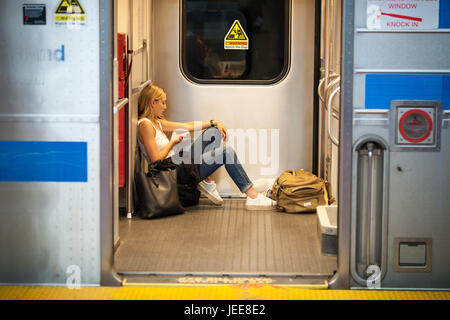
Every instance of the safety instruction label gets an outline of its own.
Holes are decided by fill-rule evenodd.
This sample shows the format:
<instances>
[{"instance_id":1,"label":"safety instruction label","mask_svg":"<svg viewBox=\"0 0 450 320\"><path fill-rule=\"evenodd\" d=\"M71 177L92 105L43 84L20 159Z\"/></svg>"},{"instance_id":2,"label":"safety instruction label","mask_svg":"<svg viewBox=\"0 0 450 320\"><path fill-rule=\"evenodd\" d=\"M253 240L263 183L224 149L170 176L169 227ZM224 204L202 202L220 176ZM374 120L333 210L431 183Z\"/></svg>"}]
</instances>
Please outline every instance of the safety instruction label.
<instances>
[{"instance_id":1,"label":"safety instruction label","mask_svg":"<svg viewBox=\"0 0 450 320\"><path fill-rule=\"evenodd\" d=\"M81 4L79 0L61 0L55 11L54 20L57 25L65 25L80 26L85 25L86 21L86 13Z\"/></svg>"},{"instance_id":2,"label":"safety instruction label","mask_svg":"<svg viewBox=\"0 0 450 320\"><path fill-rule=\"evenodd\" d=\"M244 30L244 29L238 20L235 20L232 25L224 39L224 48L228 50L248 50L249 40Z\"/></svg>"},{"instance_id":3,"label":"safety instruction label","mask_svg":"<svg viewBox=\"0 0 450 320\"><path fill-rule=\"evenodd\" d=\"M402 29L437 29L439 26L439 0L367 0L367 29L387 29L391 30Z\"/></svg>"},{"instance_id":4,"label":"safety instruction label","mask_svg":"<svg viewBox=\"0 0 450 320\"><path fill-rule=\"evenodd\" d=\"M23 24L26 25L45 25L46 23L46 5L44 4L24 4L23 7Z\"/></svg>"}]
</instances>

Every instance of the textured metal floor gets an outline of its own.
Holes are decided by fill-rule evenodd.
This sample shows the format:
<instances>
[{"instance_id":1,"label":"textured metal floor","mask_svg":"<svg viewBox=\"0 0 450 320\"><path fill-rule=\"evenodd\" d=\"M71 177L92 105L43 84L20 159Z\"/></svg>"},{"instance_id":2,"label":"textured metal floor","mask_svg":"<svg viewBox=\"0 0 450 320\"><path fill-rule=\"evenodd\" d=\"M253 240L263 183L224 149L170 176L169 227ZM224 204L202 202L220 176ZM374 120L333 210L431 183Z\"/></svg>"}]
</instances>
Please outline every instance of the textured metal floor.
<instances>
[{"instance_id":1,"label":"textured metal floor","mask_svg":"<svg viewBox=\"0 0 450 320\"><path fill-rule=\"evenodd\" d=\"M223 207L215 207L205 198L201 198L199 205L191 208L182 215L153 220L144 220L137 218L120 220L120 245L115 256L115 270L120 273L137 272L168 273L215 273L222 274L237 273L260 274L284 274L331 275L336 268L336 256L321 255L317 237L316 214L289 214L272 211L246 211L244 205L245 199L225 199Z\"/></svg>"}]
</instances>

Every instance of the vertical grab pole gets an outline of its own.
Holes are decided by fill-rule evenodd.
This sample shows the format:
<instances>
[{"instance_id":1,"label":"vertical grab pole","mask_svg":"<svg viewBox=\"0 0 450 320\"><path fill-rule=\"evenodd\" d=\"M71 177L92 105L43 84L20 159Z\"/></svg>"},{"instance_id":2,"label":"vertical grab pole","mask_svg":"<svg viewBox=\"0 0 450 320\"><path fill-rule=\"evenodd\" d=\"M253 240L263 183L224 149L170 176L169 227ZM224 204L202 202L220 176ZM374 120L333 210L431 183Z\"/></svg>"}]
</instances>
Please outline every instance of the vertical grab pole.
<instances>
[{"instance_id":1,"label":"vertical grab pole","mask_svg":"<svg viewBox=\"0 0 450 320\"><path fill-rule=\"evenodd\" d=\"M329 42L329 49L328 56L328 67L329 73L334 71L333 55L334 35L334 0L330 0L330 5L329 14L330 12L329 21Z\"/></svg>"},{"instance_id":2,"label":"vertical grab pole","mask_svg":"<svg viewBox=\"0 0 450 320\"><path fill-rule=\"evenodd\" d=\"M321 88L325 88L328 86L329 74L329 8L329 4L330 0L322 0L324 25L322 37L324 50L323 52L324 56L323 60L324 64L323 68L324 70L324 76L320 83L320 86L318 87L319 93L319 98L325 105L326 101L325 93L321 96L320 92ZM326 126L326 120L322 109L323 108L319 107L319 131L318 162L319 160L318 169L318 173L320 177L324 177L325 173L325 161L326 157L324 151L326 148L326 142L327 140L324 134ZM320 106L320 100L318 105Z\"/></svg>"},{"instance_id":3,"label":"vertical grab pole","mask_svg":"<svg viewBox=\"0 0 450 320\"><path fill-rule=\"evenodd\" d=\"M325 88L328 84L329 70L329 30L330 22L329 24L330 16L330 0L326 0L326 15L325 20L326 24L325 29Z\"/></svg>"},{"instance_id":4,"label":"vertical grab pole","mask_svg":"<svg viewBox=\"0 0 450 320\"><path fill-rule=\"evenodd\" d=\"M132 214L134 210L132 199L133 176L133 172L134 150L132 142L132 111L134 102L132 90L133 81L132 80L132 68L128 75L128 92L129 102L127 110L127 122L128 158L128 173L126 205L127 207L127 218L132 218ZM132 51L133 49L133 1L128 1L129 23L129 44Z\"/></svg>"}]
</instances>

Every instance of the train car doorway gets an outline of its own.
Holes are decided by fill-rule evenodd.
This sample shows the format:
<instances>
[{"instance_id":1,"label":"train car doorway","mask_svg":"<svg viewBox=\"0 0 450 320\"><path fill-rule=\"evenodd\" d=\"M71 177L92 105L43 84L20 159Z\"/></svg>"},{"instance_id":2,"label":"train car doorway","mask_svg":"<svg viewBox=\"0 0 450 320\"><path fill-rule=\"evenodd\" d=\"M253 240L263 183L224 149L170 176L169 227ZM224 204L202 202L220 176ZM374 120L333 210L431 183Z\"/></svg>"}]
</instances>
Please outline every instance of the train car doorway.
<instances>
[{"instance_id":1,"label":"train car doorway","mask_svg":"<svg viewBox=\"0 0 450 320\"><path fill-rule=\"evenodd\" d=\"M339 109L336 89L339 77L340 32L339 19L339 5L302 0L270 1L203 1L193 0L147 1L143 0L127 1L117 0L116 31L128 36L128 55L133 62L130 66L128 80L129 140L130 150L134 150L136 141L137 101L140 91L151 82L163 87L168 97L166 118L177 122L220 120L235 136L233 144L250 180L275 179L285 170L303 169L314 172L331 182L333 190L337 190L337 146L333 144L339 132ZM321 222L316 213L291 214L274 211L246 211L245 198L222 167L212 175L224 200L223 206L215 206L203 196L198 206L191 207L182 215L145 221L136 216L130 218L115 212L115 241L114 270L130 282L149 282L152 277L166 277L180 281L199 281L208 277L268 277L277 283L323 283L331 278L337 269L337 252L323 252ZM128 214L132 213L132 190L130 186L119 190L121 201L116 201L117 206L126 203ZM134 163L128 162L128 182L133 180ZM337 217L327 216L329 223L337 225ZM328 118L329 105L332 111Z\"/></svg>"}]
</instances>

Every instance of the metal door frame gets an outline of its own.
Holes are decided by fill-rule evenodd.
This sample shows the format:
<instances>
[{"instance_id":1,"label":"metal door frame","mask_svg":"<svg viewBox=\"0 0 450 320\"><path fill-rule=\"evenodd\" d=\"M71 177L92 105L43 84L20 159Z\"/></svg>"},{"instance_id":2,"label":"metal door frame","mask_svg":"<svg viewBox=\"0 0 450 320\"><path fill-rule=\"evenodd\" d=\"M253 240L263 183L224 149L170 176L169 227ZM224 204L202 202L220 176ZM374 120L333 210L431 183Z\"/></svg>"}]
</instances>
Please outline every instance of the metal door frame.
<instances>
[{"instance_id":1,"label":"metal door frame","mask_svg":"<svg viewBox=\"0 0 450 320\"><path fill-rule=\"evenodd\" d=\"M114 150L114 111L128 102L128 121L127 125L128 149L127 212L129 216L134 211L132 193L134 165L134 148L136 144L134 140L136 129L132 125L137 115L136 108L133 108L137 101L133 96L140 92L151 80L147 80L137 88L132 88L132 76L130 76L128 90L129 101L113 101L115 87L114 82L114 60L117 54L117 19L118 9L117 0L100 0L100 58L100 89L100 164L100 237L101 273L100 282L101 286L117 286L122 284L122 278L114 271L114 191L114 186L113 182L114 176ZM133 3L129 1L130 11L130 27L129 34L131 48L133 44ZM134 55L145 53L149 57L148 47L145 41ZM150 77L149 65L150 59L146 60L146 77ZM147 5L152 6L150 0Z\"/></svg>"},{"instance_id":2,"label":"metal door frame","mask_svg":"<svg viewBox=\"0 0 450 320\"><path fill-rule=\"evenodd\" d=\"M344 0L343 2L341 19L342 23L341 70L341 98L339 148L339 161L338 166L339 170L338 175L339 177L338 186L339 191L338 200L338 272L330 282L330 288L337 289L348 289L350 285L350 251L351 229L352 171L352 147L353 125L353 82L354 62L353 58L354 48L354 30L355 0Z\"/></svg>"},{"instance_id":3,"label":"metal door frame","mask_svg":"<svg viewBox=\"0 0 450 320\"><path fill-rule=\"evenodd\" d=\"M113 183L114 170L113 157L114 151L113 140L113 88L114 70L113 70L115 35L116 27L115 18L117 11L117 0L100 0L100 10L99 14L100 32L100 101L100 259L100 284L104 286L117 286L121 284L120 277L113 271L114 251L114 224L113 209L114 204Z\"/></svg>"},{"instance_id":4,"label":"metal door frame","mask_svg":"<svg viewBox=\"0 0 450 320\"><path fill-rule=\"evenodd\" d=\"M114 286L121 285L121 278L113 269L114 262L113 215L113 153L114 149L113 142L113 70L115 35L117 25L115 19L117 12L117 0L100 0L100 57L109 57L100 60L100 142L101 146L100 155L101 168L100 177L100 243L101 265L101 286ZM350 283L350 273L349 269L350 257L351 180L352 130L353 113L352 109L353 89L353 44L354 22L354 0L344 0L342 12L342 80L340 126L339 166L338 233L339 240L338 251L338 271L330 281L329 288L338 289L348 288Z\"/></svg>"},{"instance_id":5,"label":"metal door frame","mask_svg":"<svg viewBox=\"0 0 450 320\"><path fill-rule=\"evenodd\" d=\"M353 101L353 65L354 1L343 1L341 11L341 74L336 76L329 74L330 54L327 43L330 39L329 29L332 28L329 18L332 13L329 0L321 0L316 6L320 11L322 24L318 30L319 36L319 42L322 46L321 32L323 27L325 36L324 47L324 65L316 66L319 79L324 72L324 77L316 84L317 110L317 155L315 159L318 174L325 173L325 167L321 169L321 163L326 164L322 158L323 143L334 137L328 137L327 128L322 126L327 123L323 119L325 115L321 109L325 107L325 104L329 104L328 108L333 108L328 98L328 92L324 91L323 97L319 94L322 86L330 89L340 83L340 98L338 160L338 233L337 271L329 283L329 287L333 289L348 289L350 285L350 261L351 213L352 143ZM320 47L317 58L320 64L322 56ZM330 100L339 90L339 86L332 93ZM322 142L321 134L326 134L326 138ZM322 3L327 4L325 9L321 8Z\"/></svg>"}]
</instances>

